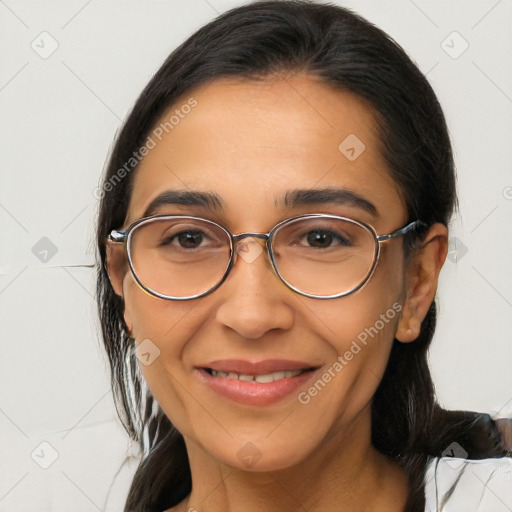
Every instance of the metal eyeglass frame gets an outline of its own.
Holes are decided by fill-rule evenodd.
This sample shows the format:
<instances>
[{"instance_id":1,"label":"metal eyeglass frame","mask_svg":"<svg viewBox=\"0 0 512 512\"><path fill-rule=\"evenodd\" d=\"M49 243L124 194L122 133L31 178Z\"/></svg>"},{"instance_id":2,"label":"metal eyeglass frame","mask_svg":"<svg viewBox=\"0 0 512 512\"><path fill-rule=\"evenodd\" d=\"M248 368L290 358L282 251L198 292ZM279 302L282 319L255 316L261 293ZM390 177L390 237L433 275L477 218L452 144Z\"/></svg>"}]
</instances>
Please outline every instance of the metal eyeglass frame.
<instances>
[{"instance_id":1,"label":"metal eyeglass frame","mask_svg":"<svg viewBox=\"0 0 512 512\"><path fill-rule=\"evenodd\" d=\"M331 299L343 297L353 293L362 288L369 280L373 274L379 260L381 243L403 235L419 228L425 228L427 224L419 220L410 223L403 227L396 230L389 234L377 235L375 229L367 223L341 216L327 214L315 213L297 216L281 221L267 233L247 232L234 235L225 227L211 220L202 217L178 214L156 215L140 219L134 222L125 230L112 230L108 237L108 242L125 244L130 269L136 281L143 290L156 297L168 300L190 300L204 296L213 292L225 281L234 263L234 256L236 244L244 238L251 237L265 240L268 255L274 272L287 287L304 296L317 299ZM361 283L349 291L333 295L314 295L300 290L284 279L280 273L276 264L272 248L272 242L275 235L283 226L297 220L318 217L343 220L360 226L369 231L375 242L375 250L372 265ZM155 291L144 284L137 275L132 262L130 241L134 231L144 225L160 219L171 219L177 217L184 219L201 220L222 230L227 236L230 243L229 262L224 275L216 285L204 292L192 296L180 297L165 295Z\"/></svg>"}]
</instances>

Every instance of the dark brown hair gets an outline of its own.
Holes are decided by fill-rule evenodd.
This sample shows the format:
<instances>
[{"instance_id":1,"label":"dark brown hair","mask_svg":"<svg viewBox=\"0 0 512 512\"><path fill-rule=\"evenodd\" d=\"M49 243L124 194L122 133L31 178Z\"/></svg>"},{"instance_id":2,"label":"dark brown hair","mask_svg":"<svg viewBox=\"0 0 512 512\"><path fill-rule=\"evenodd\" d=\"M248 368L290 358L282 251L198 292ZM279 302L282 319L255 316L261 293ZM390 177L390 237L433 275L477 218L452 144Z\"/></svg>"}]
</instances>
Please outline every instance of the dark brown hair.
<instances>
[{"instance_id":1,"label":"dark brown hair","mask_svg":"<svg viewBox=\"0 0 512 512\"><path fill-rule=\"evenodd\" d=\"M197 31L171 54L140 95L116 139L104 178L104 185L109 184L145 141L162 114L182 96L194 88L223 77L257 79L274 74L305 72L342 91L349 91L364 99L371 106L379 123L381 150L391 175L406 204L409 221L420 219L428 224L439 222L447 225L456 205L455 174L451 146L443 113L430 84L399 45L377 27L345 8L306 1L262 1L230 10ZM191 491L191 476L184 441L147 390L137 365L131 339L123 319L123 302L113 291L105 267L105 240L112 229L120 228L125 221L136 166L102 194L97 232L97 241L100 257L97 281L97 294L104 343L111 365L113 389L119 414L130 436L141 444L144 456L132 483L125 511L159 512L180 502ZM406 511L424 511L424 473L430 458L440 455L455 440L474 458L504 455L489 416L468 412L445 411L436 404L433 385L427 362L427 351L432 339L436 322L436 305L433 301L415 343L403 344L395 339L387 369L372 403L372 442L377 449L400 462L409 475L410 489Z\"/></svg>"}]
</instances>

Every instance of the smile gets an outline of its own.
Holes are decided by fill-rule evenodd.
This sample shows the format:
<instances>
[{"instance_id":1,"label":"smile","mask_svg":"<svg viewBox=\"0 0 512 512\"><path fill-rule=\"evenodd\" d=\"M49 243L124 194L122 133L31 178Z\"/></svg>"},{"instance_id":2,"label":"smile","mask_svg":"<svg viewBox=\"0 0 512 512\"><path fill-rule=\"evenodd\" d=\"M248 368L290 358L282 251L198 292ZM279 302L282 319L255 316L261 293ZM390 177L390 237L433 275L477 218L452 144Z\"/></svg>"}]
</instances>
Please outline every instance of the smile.
<instances>
[{"instance_id":1,"label":"smile","mask_svg":"<svg viewBox=\"0 0 512 512\"><path fill-rule=\"evenodd\" d=\"M269 360L257 362L253 362L238 360L225 360L212 362L200 367L196 367L194 373L198 380L217 396L241 404L256 406L266 406L276 403L292 396L296 396L295 392L317 374L318 367L313 367L307 363L281 360Z\"/></svg>"}]
</instances>

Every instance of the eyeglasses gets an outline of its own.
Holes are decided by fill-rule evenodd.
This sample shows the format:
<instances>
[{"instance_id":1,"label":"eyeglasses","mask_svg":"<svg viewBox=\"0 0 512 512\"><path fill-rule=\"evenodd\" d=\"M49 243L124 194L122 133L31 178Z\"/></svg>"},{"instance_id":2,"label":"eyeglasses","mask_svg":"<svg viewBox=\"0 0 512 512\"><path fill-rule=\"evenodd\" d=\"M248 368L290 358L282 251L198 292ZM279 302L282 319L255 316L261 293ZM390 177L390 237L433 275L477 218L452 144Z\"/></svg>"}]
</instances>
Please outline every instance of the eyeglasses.
<instances>
[{"instance_id":1,"label":"eyeglasses","mask_svg":"<svg viewBox=\"0 0 512 512\"><path fill-rule=\"evenodd\" d=\"M422 221L415 221L389 234L378 236L372 226L356 220L328 214L307 214L281 221L267 233L248 232L234 235L219 223L200 217L183 215L158 215L137 220L125 231L113 230L108 237L111 242L125 244L130 269L137 283L150 294L163 299L186 300L202 297L214 291L225 281L235 261L235 253L250 263L264 251L257 239L265 241L267 252L274 271L287 287L304 296L321 299L331 299L346 296L362 288L372 276L379 259L381 243L426 226Z\"/></svg>"}]
</instances>

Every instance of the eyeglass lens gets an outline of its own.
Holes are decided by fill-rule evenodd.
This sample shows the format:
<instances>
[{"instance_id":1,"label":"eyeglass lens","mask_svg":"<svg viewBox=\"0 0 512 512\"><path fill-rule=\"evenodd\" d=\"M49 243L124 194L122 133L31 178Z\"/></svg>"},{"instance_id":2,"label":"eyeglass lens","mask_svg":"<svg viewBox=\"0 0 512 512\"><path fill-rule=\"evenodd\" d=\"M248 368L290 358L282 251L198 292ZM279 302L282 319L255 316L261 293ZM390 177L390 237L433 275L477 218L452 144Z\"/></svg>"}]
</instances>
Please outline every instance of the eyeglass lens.
<instances>
[{"instance_id":1,"label":"eyeglass lens","mask_svg":"<svg viewBox=\"0 0 512 512\"><path fill-rule=\"evenodd\" d=\"M271 244L276 271L286 283L306 294L318 296L327 296L345 293L357 288L367 277L374 265L376 246L375 237L371 231L354 221L325 217L306 217L292 220L280 226L273 234ZM182 298L195 296L209 291L221 282L230 264L231 247L229 234L218 226L205 220L178 217L174 218L157 218L139 225L131 232L129 251L134 272L139 281L149 290L165 296Z\"/></svg>"}]
</instances>

